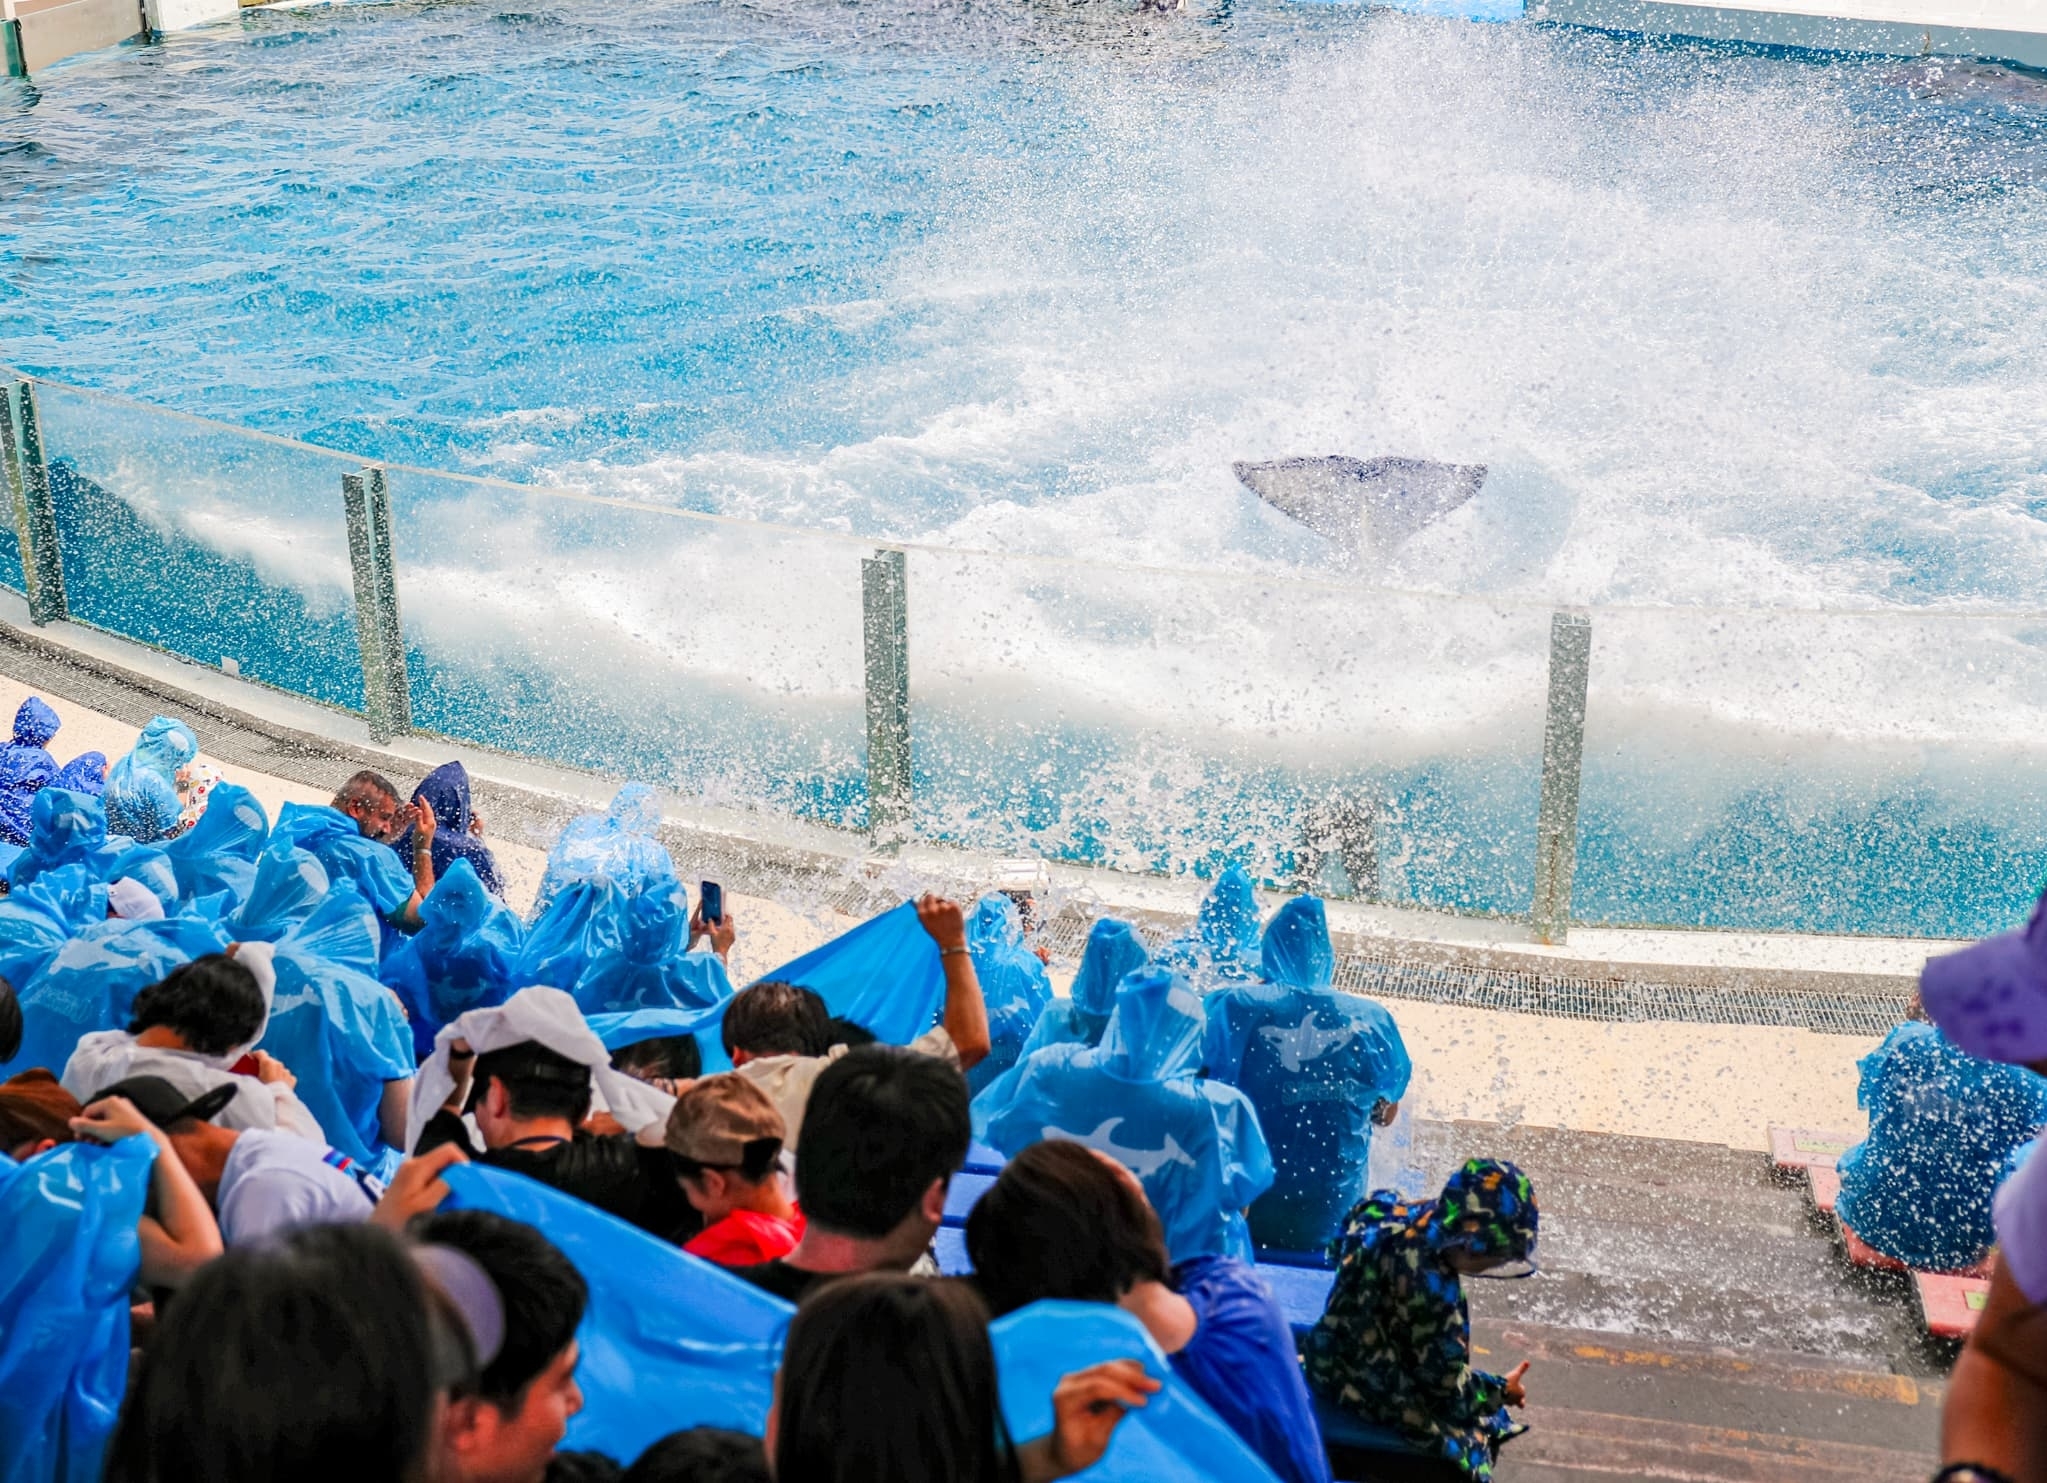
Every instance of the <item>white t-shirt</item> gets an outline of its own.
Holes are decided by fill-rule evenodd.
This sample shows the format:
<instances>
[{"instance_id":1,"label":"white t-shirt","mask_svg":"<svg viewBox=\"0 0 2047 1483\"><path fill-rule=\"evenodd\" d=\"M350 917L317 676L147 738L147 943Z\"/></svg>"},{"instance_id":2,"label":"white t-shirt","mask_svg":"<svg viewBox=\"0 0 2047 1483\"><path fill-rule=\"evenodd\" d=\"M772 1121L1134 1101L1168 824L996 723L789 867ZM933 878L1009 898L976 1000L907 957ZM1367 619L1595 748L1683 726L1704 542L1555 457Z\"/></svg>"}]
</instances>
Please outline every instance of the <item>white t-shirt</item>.
<instances>
[{"instance_id":1,"label":"white t-shirt","mask_svg":"<svg viewBox=\"0 0 2047 1483\"><path fill-rule=\"evenodd\" d=\"M136 1037L122 1030L89 1032L80 1039L60 1077L61 1086L84 1104L97 1092L131 1076L157 1076L194 1098L217 1086L231 1082L238 1088L236 1097L213 1121L233 1129L279 1129L324 1145L327 1136L312 1113L290 1087L222 1069L217 1059L194 1052L139 1046Z\"/></svg>"},{"instance_id":2,"label":"white t-shirt","mask_svg":"<svg viewBox=\"0 0 2047 1483\"><path fill-rule=\"evenodd\" d=\"M1994 1218L2001 1264L2028 1300L2035 1305L2047 1303L2047 1151L2044 1143L2006 1180L1995 1195Z\"/></svg>"},{"instance_id":3,"label":"white t-shirt","mask_svg":"<svg viewBox=\"0 0 2047 1483\"><path fill-rule=\"evenodd\" d=\"M305 1225L357 1222L367 1218L374 1207L373 1193L347 1168L349 1161L323 1146L284 1132L251 1129L240 1134L225 1161L216 1196L217 1219L224 1243L230 1247L248 1244Z\"/></svg>"}]
</instances>

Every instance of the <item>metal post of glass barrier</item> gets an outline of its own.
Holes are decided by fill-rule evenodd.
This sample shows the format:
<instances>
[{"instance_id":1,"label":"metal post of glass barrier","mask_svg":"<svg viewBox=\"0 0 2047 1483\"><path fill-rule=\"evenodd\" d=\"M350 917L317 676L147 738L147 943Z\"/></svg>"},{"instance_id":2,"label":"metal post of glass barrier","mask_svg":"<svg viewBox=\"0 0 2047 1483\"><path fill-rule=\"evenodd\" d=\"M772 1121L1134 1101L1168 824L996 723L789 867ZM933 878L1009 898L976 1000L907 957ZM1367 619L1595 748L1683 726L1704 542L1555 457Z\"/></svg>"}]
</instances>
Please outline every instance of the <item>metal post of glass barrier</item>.
<instances>
[{"instance_id":1,"label":"metal post of glass barrier","mask_svg":"<svg viewBox=\"0 0 2047 1483\"><path fill-rule=\"evenodd\" d=\"M1566 941L1571 911L1591 639L1590 617L1581 613L1556 612L1551 625L1547 709L1545 721L1531 924L1537 941L1554 944Z\"/></svg>"},{"instance_id":2,"label":"metal post of glass barrier","mask_svg":"<svg viewBox=\"0 0 2047 1483\"><path fill-rule=\"evenodd\" d=\"M907 617L907 568L905 552L885 549L862 561L869 827L876 848L891 852L899 848L909 833L912 794Z\"/></svg>"},{"instance_id":3,"label":"metal post of glass barrier","mask_svg":"<svg viewBox=\"0 0 2047 1483\"><path fill-rule=\"evenodd\" d=\"M342 480L364 686L364 711L373 740L384 742L410 729L409 700L405 658L397 605L388 495L382 469L367 465L361 472L344 474Z\"/></svg>"},{"instance_id":4,"label":"metal post of glass barrier","mask_svg":"<svg viewBox=\"0 0 2047 1483\"><path fill-rule=\"evenodd\" d=\"M0 461L4 461L9 499L20 554L31 622L40 625L69 618L65 587L58 531L33 384L19 379L5 388L5 405L0 414Z\"/></svg>"},{"instance_id":5,"label":"metal post of glass barrier","mask_svg":"<svg viewBox=\"0 0 2047 1483\"><path fill-rule=\"evenodd\" d=\"M386 706L395 734L411 731L409 677L395 576L395 532L385 472L379 465L365 468L371 528L372 567L377 591L378 640L387 695Z\"/></svg>"}]
</instances>

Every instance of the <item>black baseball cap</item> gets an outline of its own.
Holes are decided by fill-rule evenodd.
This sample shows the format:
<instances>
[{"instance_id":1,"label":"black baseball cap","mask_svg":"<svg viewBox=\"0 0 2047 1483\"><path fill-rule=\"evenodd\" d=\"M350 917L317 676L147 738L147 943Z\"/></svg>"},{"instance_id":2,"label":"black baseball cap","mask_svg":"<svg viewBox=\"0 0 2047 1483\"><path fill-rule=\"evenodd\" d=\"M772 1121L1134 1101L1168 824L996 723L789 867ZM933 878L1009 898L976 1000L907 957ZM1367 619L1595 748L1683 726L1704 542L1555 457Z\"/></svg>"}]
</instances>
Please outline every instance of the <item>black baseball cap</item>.
<instances>
[{"instance_id":1,"label":"black baseball cap","mask_svg":"<svg viewBox=\"0 0 2047 1483\"><path fill-rule=\"evenodd\" d=\"M119 1096L128 1099L144 1117L161 1129L185 1119L210 1121L226 1108L239 1092L235 1083L224 1083L192 1098L164 1078L144 1075L126 1078L98 1091L85 1101L87 1106L109 1097Z\"/></svg>"}]
</instances>

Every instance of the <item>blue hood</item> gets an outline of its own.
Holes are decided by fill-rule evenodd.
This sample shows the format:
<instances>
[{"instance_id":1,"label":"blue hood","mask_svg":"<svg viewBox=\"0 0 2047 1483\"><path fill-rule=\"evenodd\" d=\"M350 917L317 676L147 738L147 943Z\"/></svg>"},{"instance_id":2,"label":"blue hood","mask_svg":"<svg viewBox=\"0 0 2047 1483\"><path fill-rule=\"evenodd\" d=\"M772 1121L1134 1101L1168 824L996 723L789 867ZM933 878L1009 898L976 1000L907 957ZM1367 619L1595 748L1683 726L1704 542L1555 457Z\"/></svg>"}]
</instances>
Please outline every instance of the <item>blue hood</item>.
<instances>
[{"instance_id":1,"label":"blue hood","mask_svg":"<svg viewBox=\"0 0 2047 1483\"><path fill-rule=\"evenodd\" d=\"M1241 866L1231 865L1220 874L1200 905L1197 916L1197 932L1215 962L1221 965L1249 958L1258 931L1259 913L1252 880Z\"/></svg>"},{"instance_id":2,"label":"blue hood","mask_svg":"<svg viewBox=\"0 0 2047 1483\"><path fill-rule=\"evenodd\" d=\"M182 723L158 716L145 727L133 748L110 767L102 796L110 829L145 844L169 837L176 831L182 806L176 791L176 773L197 755L196 736Z\"/></svg>"},{"instance_id":3,"label":"blue hood","mask_svg":"<svg viewBox=\"0 0 2047 1483\"><path fill-rule=\"evenodd\" d=\"M578 883L615 884L630 896L678 883L673 863L657 836L660 819L659 804L650 786L630 782L620 788L605 814L582 814L567 824L551 850L532 913L536 922L560 892Z\"/></svg>"},{"instance_id":4,"label":"blue hood","mask_svg":"<svg viewBox=\"0 0 2047 1483\"><path fill-rule=\"evenodd\" d=\"M1145 967L1150 959L1142 940L1129 922L1106 916L1094 922L1071 988L1070 998L1077 1013L1104 1020L1114 1012L1117 987L1127 975Z\"/></svg>"},{"instance_id":5,"label":"blue hood","mask_svg":"<svg viewBox=\"0 0 2047 1483\"><path fill-rule=\"evenodd\" d=\"M65 764L56 774L52 785L98 798L103 793L108 763L104 754L97 751L87 751Z\"/></svg>"},{"instance_id":6,"label":"blue hood","mask_svg":"<svg viewBox=\"0 0 2047 1483\"><path fill-rule=\"evenodd\" d=\"M466 860L485 888L501 897L505 887L492 851L470 832L473 814L470 778L462 762L453 760L432 771L413 792L412 801L431 804L438 824L430 849L436 880L450 871L457 861ZM393 845L402 863L411 860L413 830L410 825Z\"/></svg>"},{"instance_id":7,"label":"blue hood","mask_svg":"<svg viewBox=\"0 0 2047 1483\"><path fill-rule=\"evenodd\" d=\"M1329 936L1324 903L1317 897L1300 897L1286 903L1267 926L1262 940L1260 975L1268 983L1306 989L1327 988L1334 979L1334 955Z\"/></svg>"},{"instance_id":8,"label":"blue hood","mask_svg":"<svg viewBox=\"0 0 2047 1483\"><path fill-rule=\"evenodd\" d=\"M1193 1075L1199 1069L1204 1020L1201 1000L1178 974L1149 968L1128 976L1118 988L1115 1008L1097 1052L1099 1065L1111 1074L1128 1081L1160 1081Z\"/></svg>"},{"instance_id":9,"label":"blue hood","mask_svg":"<svg viewBox=\"0 0 2047 1483\"><path fill-rule=\"evenodd\" d=\"M61 723L57 713L39 697L30 696L19 706L14 722L12 740L14 745L38 748L46 747L59 730Z\"/></svg>"}]
</instances>

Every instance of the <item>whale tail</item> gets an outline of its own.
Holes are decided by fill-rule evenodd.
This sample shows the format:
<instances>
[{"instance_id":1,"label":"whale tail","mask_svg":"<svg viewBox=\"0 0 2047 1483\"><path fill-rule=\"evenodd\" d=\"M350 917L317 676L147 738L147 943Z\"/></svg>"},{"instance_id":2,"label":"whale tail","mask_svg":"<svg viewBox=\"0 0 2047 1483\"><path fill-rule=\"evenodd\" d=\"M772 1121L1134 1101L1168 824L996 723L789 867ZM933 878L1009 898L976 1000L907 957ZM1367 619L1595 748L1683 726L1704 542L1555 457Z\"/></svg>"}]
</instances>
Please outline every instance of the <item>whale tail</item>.
<instances>
[{"instance_id":1,"label":"whale tail","mask_svg":"<svg viewBox=\"0 0 2047 1483\"><path fill-rule=\"evenodd\" d=\"M1484 465L1460 465L1394 456L1363 459L1334 455L1319 457L1296 457L1267 462L1236 462L1231 466L1237 478L1269 504L1333 541L1350 558L1395 549L1427 525L1468 502L1480 491L1488 471Z\"/></svg>"}]
</instances>

